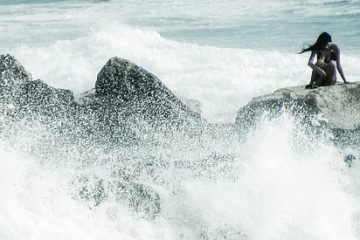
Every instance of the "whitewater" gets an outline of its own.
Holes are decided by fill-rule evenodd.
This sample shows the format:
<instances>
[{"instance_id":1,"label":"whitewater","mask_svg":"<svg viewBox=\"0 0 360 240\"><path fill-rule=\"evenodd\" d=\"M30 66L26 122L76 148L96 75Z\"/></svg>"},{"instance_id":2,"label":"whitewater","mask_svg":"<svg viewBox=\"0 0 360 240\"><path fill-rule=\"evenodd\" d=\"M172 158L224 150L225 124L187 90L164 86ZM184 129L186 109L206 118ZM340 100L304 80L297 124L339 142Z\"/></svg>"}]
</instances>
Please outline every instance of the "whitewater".
<instances>
[{"instance_id":1,"label":"whitewater","mask_svg":"<svg viewBox=\"0 0 360 240\"><path fill-rule=\"evenodd\" d=\"M262 122L245 136L239 136L227 127L234 123L237 111L254 97L270 93L278 88L307 84L312 72L307 66L308 54L297 54L304 45L313 43L321 32L328 31L341 49L343 69L349 81L360 81L360 21L360 0L341 1L331 0L301 1L201 0L197 1L121 0L100 1L0 0L0 54L11 53L36 78L54 87L69 89L78 94L94 87L97 74L109 58L116 56L128 59L154 74L179 97L198 100L203 117L221 128L219 137L205 135L195 138L181 135L168 138L160 135L147 144L132 146L103 146L81 139L72 145L61 145L49 129L36 122L8 122L0 115L0 240L27 239L199 239L204 240L223 239L264 240L299 239L360 239L360 165L355 161L350 168L343 158L347 155L359 156L358 143L350 142L343 145L333 144L331 133L312 134L287 111L275 119L264 117ZM159 195L159 203L139 195L118 199L111 185L105 182L129 182L147 187Z\"/></svg>"}]
</instances>

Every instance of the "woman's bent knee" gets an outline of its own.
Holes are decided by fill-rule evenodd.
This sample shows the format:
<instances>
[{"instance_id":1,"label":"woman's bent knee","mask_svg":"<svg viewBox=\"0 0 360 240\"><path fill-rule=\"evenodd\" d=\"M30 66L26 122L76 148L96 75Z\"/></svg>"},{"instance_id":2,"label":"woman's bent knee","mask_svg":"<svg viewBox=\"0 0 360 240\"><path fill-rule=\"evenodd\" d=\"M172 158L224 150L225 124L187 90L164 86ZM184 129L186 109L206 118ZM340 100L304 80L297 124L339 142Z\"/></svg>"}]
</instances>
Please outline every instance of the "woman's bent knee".
<instances>
[{"instance_id":1,"label":"woman's bent knee","mask_svg":"<svg viewBox=\"0 0 360 240\"><path fill-rule=\"evenodd\" d=\"M327 69L331 70L335 70L336 66L336 62L333 60L332 60L328 63L327 64Z\"/></svg>"}]
</instances>

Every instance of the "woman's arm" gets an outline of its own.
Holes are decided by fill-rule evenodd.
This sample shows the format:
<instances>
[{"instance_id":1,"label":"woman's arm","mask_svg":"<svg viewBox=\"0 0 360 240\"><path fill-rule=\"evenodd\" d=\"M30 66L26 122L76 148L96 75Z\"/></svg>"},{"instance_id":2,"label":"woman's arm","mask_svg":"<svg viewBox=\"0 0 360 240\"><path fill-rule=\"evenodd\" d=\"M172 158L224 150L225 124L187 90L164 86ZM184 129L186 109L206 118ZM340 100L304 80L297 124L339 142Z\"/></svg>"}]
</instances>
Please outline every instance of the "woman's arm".
<instances>
[{"instance_id":1,"label":"woman's arm","mask_svg":"<svg viewBox=\"0 0 360 240\"><path fill-rule=\"evenodd\" d=\"M345 84L348 83L343 72L342 65L341 67L340 54L340 49L336 46L338 45L333 44L333 46L332 44L333 50L336 56L336 66L339 73L341 77Z\"/></svg>"}]
</instances>

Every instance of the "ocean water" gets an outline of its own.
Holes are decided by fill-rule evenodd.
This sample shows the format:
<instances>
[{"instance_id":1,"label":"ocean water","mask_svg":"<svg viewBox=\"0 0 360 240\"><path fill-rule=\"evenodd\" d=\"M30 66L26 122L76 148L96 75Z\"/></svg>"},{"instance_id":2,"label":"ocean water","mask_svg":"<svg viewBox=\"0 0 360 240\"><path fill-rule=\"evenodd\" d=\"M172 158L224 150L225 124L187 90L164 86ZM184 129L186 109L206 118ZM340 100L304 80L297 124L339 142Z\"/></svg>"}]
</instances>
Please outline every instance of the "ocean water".
<instances>
[{"instance_id":1,"label":"ocean water","mask_svg":"<svg viewBox=\"0 0 360 240\"><path fill-rule=\"evenodd\" d=\"M344 161L344 156L348 154L360 155L351 142L346 147L333 145L330 133L313 136L287 112L277 119L266 119L243 140L225 130L223 136L214 139L205 135L199 139L161 139L159 143L133 147L108 148L89 143L54 148L56 140L45 127L34 123L6 123L0 118L0 240L24 239L202 239L280 240L285 239L360 239L360 166L356 161L350 169ZM312 71L307 66L308 54L297 54L304 45L313 43L321 32L326 31L332 34L333 40L341 49L343 68L348 81L358 81L360 77L360 0L283 1L217 0L164 0L97 0L0 0L0 52L14 55L32 75L55 87L71 89L77 94L94 87L97 74L110 57L117 56L131 60L156 75L177 95L200 101L203 116L211 123L234 123L237 110L255 97L283 87L307 84ZM110 183L122 179L125 174L133 186L146 186L158 194L161 211L150 215L148 209L156 212L156 200L137 195L118 199ZM106 196L90 195L100 189ZM97 199L103 197L104 201L98 204Z\"/></svg>"}]
</instances>

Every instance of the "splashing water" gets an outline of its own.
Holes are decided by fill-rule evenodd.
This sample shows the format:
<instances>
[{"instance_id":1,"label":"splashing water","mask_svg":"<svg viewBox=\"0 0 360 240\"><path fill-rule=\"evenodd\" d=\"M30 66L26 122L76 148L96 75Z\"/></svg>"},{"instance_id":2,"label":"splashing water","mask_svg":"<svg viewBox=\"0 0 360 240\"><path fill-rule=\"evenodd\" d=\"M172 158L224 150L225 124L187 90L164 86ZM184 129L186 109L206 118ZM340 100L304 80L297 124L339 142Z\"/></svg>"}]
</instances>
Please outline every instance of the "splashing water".
<instances>
[{"instance_id":1,"label":"splashing water","mask_svg":"<svg viewBox=\"0 0 360 240\"><path fill-rule=\"evenodd\" d=\"M358 223L352 220L357 214L356 189L351 189L351 183L345 163L341 161L342 153L325 139L320 141L308 136L289 115L285 114L275 120L265 120L255 129L251 131L245 141L225 133L220 139L205 135L197 139L187 139L183 136L160 144L129 148L104 149L98 146L90 146L94 149L85 149L76 145L65 154L65 148L55 151L36 141L30 142L21 136L12 139L17 147L27 154L20 154L10 151L8 144L2 143L1 180L1 206L7 206L1 209L1 234L6 239L19 239L25 236L29 239L70 239L82 238L97 239L105 238L144 239L336 239L342 237L355 240L354 227ZM132 190L124 190L130 186L142 186L155 194L140 194ZM24 136L38 133L33 129ZM113 188L114 183L122 188ZM155 203L158 194L159 206ZM151 211L157 207L160 211Z\"/></svg>"},{"instance_id":2,"label":"splashing water","mask_svg":"<svg viewBox=\"0 0 360 240\"><path fill-rule=\"evenodd\" d=\"M328 132L317 136L286 112L275 120L266 118L245 136L240 136L226 125L217 125L218 135L207 132L193 138L179 134L166 138L160 134L147 142L131 147L98 145L86 139L80 139L73 144L64 144L50 129L35 122L9 122L0 118L0 239L10 240L21 239L197 239L204 240L223 239L266 240L297 239L360 239L359 182L359 166L355 159L350 169L344 161L345 154L360 155L356 148L334 145ZM93 87L99 70L110 57L117 56L129 59L158 76L172 90L184 98L200 100L203 116L211 122L231 124L235 120L236 111L253 97L271 92L277 88L307 83L311 71L306 66L308 56L296 54L304 43L312 43L320 31L329 31L342 50L343 67L348 79L353 82L359 78L360 49L359 40L359 1L261 1L260 5L250 1L116 1L0 1L0 48L3 53L13 54L36 79L40 78L52 86L70 89L77 94Z\"/></svg>"}]
</instances>

